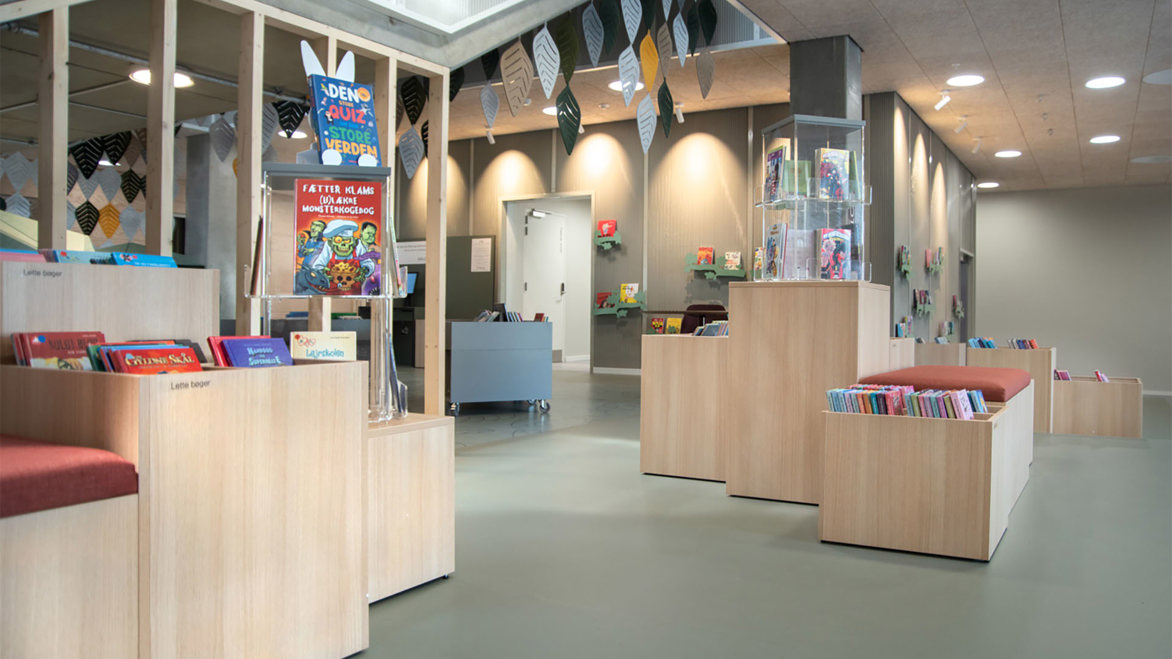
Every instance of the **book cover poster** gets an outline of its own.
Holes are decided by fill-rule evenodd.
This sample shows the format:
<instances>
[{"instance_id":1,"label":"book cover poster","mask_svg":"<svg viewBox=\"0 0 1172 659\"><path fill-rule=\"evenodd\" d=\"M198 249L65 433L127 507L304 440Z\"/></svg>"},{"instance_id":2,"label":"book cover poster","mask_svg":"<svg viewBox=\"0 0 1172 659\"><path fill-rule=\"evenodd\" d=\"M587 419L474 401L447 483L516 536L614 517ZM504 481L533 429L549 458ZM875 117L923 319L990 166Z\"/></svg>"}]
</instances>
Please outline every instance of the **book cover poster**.
<instances>
[{"instance_id":1,"label":"book cover poster","mask_svg":"<svg viewBox=\"0 0 1172 659\"><path fill-rule=\"evenodd\" d=\"M595 301L596 308L607 308L615 306L608 301L612 293L608 292L598 292L596 295L596 303Z\"/></svg>"},{"instance_id":2,"label":"book cover poster","mask_svg":"<svg viewBox=\"0 0 1172 659\"><path fill-rule=\"evenodd\" d=\"M741 269L741 252L737 251L726 251L724 254L724 261L722 267L725 270L737 270Z\"/></svg>"},{"instance_id":3,"label":"book cover poster","mask_svg":"<svg viewBox=\"0 0 1172 659\"><path fill-rule=\"evenodd\" d=\"M381 234L383 187L381 182L304 179L296 179L295 184L295 230L297 243L294 268L294 294L343 296L376 295L380 293Z\"/></svg>"},{"instance_id":4,"label":"book cover poster","mask_svg":"<svg viewBox=\"0 0 1172 659\"><path fill-rule=\"evenodd\" d=\"M819 148L819 199L843 200L846 196L849 185L849 172L851 152L843 149Z\"/></svg>"},{"instance_id":5,"label":"book cover poster","mask_svg":"<svg viewBox=\"0 0 1172 659\"><path fill-rule=\"evenodd\" d=\"M783 167L787 157L787 145L783 144L769 151L766 156L765 171L766 175L764 195L766 201L775 201L781 198L784 192L781 187L781 182Z\"/></svg>"},{"instance_id":6,"label":"book cover poster","mask_svg":"<svg viewBox=\"0 0 1172 659\"><path fill-rule=\"evenodd\" d=\"M770 280L776 280L781 279L787 230L787 225L783 223L778 223L770 226L767 233L764 251L764 261L762 275L763 279Z\"/></svg>"},{"instance_id":7,"label":"book cover poster","mask_svg":"<svg viewBox=\"0 0 1172 659\"><path fill-rule=\"evenodd\" d=\"M829 228L820 230L821 244L820 250L821 278L826 279L843 279L847 271L849 258L851 237L850 231L845 229L834 229Z\"/></svg>"},{"instance_id":8,"label":"book cover poster","mask_svg":"<svg viewBox=\"0 0 1172 659\"><path fill-rule=\"evenodd\" d=\"M653 317L650 322L651 333L658 334L665 334L666 319L663 317Z\"/></svg>"},{"instance_id":9,"label":"book cover poster","mask_svg":"<svg viewBox=\"0 0 1172 659\"><path fill-rule=\"evenodd\" d=\"M678 317L671 318L667 318L666 323L666 334L680 334L682 326L682 318Z\"/></svg>"},{"instance_id":10,"label":"book cover poster","mask_svg":"<svg viewBox=\"0 0 1172 659\"><path fill-rule=\"evenodd\" d=\"M762 276L764 264L764 247L756 247L754 250L754 255L753 266L754 278L761 278Z\"/></svg>"},{"instance_id":11,"label":"book cover poster","mask_svg":"<svg viewBox=\"0 0 1172 659\"><path fill-rule=\"evenodd\" d=\"M636 297L638 293L640 285L637 283L625 283L620 285L620 294L619 303L629 303L633 304L638 302Z\"/></svg>"},{"instance_id":12,"label":"book cover poster","mask_svg":"<svg viewBox=\"0 0 1172 659\"><path fill-rule=\"evenodd\" d=\"M597 223L597 235L600 237L614 237L617 229L617 220L611 219L607 220L599 220Z\"/></svg>"},{"instance_id":13,"label":"book cover poster","mask_svg":"<svg viewBox=\"0 0 1172 659\"><path fill-rule=\"evenodd\" d=\"M373 87L322 75L310 75L309 88L312 105L311 117L318 144L322 164L375 166L380 163L380 147L374 107Z\"/></svg>"},{"instance_id":14,"label":"book cover poster","mask_svg":"<svg viewBox=\"0 0 1172 659\"><path fill-rule=\"evenodd\" d=\"M714 264L714 253L715 251L713 247L699 247L697 253L697 258L696 265L710 265Z\"/></svg>"}]
</instances>

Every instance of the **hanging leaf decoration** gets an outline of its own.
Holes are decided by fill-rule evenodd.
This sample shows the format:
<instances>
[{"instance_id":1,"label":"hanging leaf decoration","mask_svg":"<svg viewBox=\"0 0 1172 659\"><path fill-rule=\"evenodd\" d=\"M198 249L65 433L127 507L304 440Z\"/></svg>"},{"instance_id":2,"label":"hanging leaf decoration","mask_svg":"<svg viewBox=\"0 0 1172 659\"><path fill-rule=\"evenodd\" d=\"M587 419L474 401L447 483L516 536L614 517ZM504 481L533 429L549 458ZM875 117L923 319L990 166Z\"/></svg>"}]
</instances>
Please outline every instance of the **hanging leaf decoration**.
<instances>
[{"instance_id":1,"label":"hanging leaf decoration","mask_svg":"<svg viewBox=\"0 0 1172 659\"><path fill-rule=\"evenodd\" d=\"M618 62L619 77L622 84L622 91L624 98L625 104L628 108L636 91L639 75L639 63L632 47L628 46L621 52Z\"/></svg>"},{"instance_id":2,"label":"hanging leaf decoration","mask_svg":"<svg viewBox=\"0 0 1172 659\"><path fill-rule=\"evenodd\" d=\"M397 98L396 101L396 130L401 127L402 121L406 114L403 104L401 99Z\"/></svg>"},{"instance_id":3,"label":"hanging leaf decoration","mask_svg":"<svg viewBox=\"0 0 1172 659\"><path fill-rule=\"evenodd\" d=\"M628 38L630 44L634 44L636 36L642 21L642 6L639 0L622 0L622 15Z\"/></svg>"},{"instance_id":4,"label":"hanging leaf decoration","mask_svg":"<svg viewBox=\"0 0 1172 659\"><path fill-rule=\"evenodd\" d=\"M80 171L86 178L91 177L96 169L104 151L100 138L94 138L77 143L70 148L69 152L73 157ZM10 169L6 162L6 172ZM11 173L9 170L9 175L11 178Z\"/></svg>"},{"instance_id":5,"label":"hanging leaf decoration","mask_svg":"<svg viewBox=\"0 0 1172 659\"><path fill-rule=\"evenodd\" d=\"M674 3L673 0L662 0L662 4L663 14L665 22L670 18L672 8Z\"/></svg>"},{"instance_id":6,"label":"hanging leaf decoration","mask_svg":"<svg viewBox=\"0 0 1172 659\"><path fill-rule=\"evenodd\" d=\"M572 14L568 14L556 23L554 37L560 57L560 67L567 86L568 86L576 68L579 54L579 44L577 32L573 21Z\"/></svg>"},{"instance_id":7,"label":"hanging leaf decoration","mask_svg":"<svg viewBox=\"0 0 1172 659\"><path fill-rule=\"evenodd\" d=\"M673 29L676 51L681 68L685 65L686 58L688 50L689 40L687 25L682 13L677 14L673 22Z\"/></svg>"},{"instance_id":8,"label":"hanging leaf decoration","mask_svg":"<svg viewBox=\"0 0 1172 659\"><path fill-rule=\"evenodd\" d=\"M704 36L706 45L710 46L715 32L718 20L718 14L712 0L700 0L697 4L700 26Z\"/></svg>"},{"instance_id":9,"label":"hanging leaf decoration","mask_svg":"<svg viewBox=\"0 0 1172 659\"><path fill-rule=\"evenodd\" d=\"M272 105L277 113L279 126L285 134L287 138L292 138L293 134L299 127L309 106L290 101L275 101Z\"/></svg>"},{"instance_id":10,"label":"hanging leaf decoration","mask_svg":"<svg viewBox=\"0 0 1172 659\"><path fill-rule=\"evenodd\" d=\"M101 138L104 150L110 162L116 164L121 160L127 149L134 135L129 131L124 131L103 136Z\"/></svg>"},{"instance_id":11,"label":"hanging leaf decoration","mask_svg":"<svg viewBox=\"0 0 1172 659\"><path fill-rule=\"evenodd\" d=\"M490 83L482 89L480 97L487 128L492 129L499 109L500 102L497 94Z\"/></svg>"},{"instance_id":12,"label":"hanging leaf decoration","mask_svg":"<svg viewBox=\"0 0 1172 659\"><path fill-rule=\"evenodd\" d=\"M658 59L660 66L663 67L663 74L666 80L666 67L672 56L673 46L669 27L666 23L660 25L657 30L656 39L656 43Z\"/></svg>"},{"instance_id":13,"label":"hanging leaf decoration","mask_svg":"<svg viewBox=\"0 0 1172 659\"><path fill-rule=\"evenodd\" d=\"M11 155L3 161L4 168L15 191L18 192L24 187L29 180L34 180L34 176L37 172L37 168L32 162L28 160L24 154L18 151Z\"/></svg>"},{"instance_id":14,"label":"hanging leaf decoration","mask_svg":"<svg viewBox=\"0 0 1172 659\"><path fill-rule=\"evenodd\" d=\"M714 59L710 49L704 48L697 59L697 73L702 97L706 99L714 80Z\"/></svg>"},{"instance_id":15,"label":"hanging leaf decoration","mask_svg":"<svg viewBox=\"0 0 1172 659\"><path fill-rule=\"evenodd\" d=\"M418 121L426 104L429 90L429 80L422 76L414 75L407 78L400 84L399 95L406 113L409 123L413 125Z\"/></svg>"},{"instance_id":16,"label":"hanging leaf decoration","mask_svg":"<svg viewBox=\"0 0 1172 659\"><path fill-rule=\"evenodd\" d=\"M145 184L145 180L132 170L128 170L121 175L120 188L124 196L128 203L132 203L142 190Z\"/></svg>"},{"instance_id":17,"label":"hanging leaf decoration","mask_svg":"<svg viewBox=\"0 0 1172 659\"><path fill-rule=\"evenodd\" d=\"M121 227L128 236L132 238L142 230L145 225L145 214L132 207L127 207L122 210L119 218Z\"/></svg>"},{"instance_id":18,"label":"hanging leaf decoration","mask_svg":"<svg viewBox=\"0 0 1172 659\"><path fill-rule=\"evenodd\" d=\"M88 200L92 197L99 186L97 179L82 176L78 181L78 186L82 196L82 201Z\"/></svg>"},{"instance_id":19,"label":"hanging leaf decoration","mask_svg":"<svg viewBox=\"0 0 1172 659\"><path fill-rule=\"evenodd\" d=\"M646 155L652 142L654 136L656 124L656 117L653 103L650 95L645 95L638 105L637 112L637 122L642 148Z\"/></svg>"},{"instance_id":20,"label":"hanging leaf decoration","mask_svg":"<svg viewBox=\"0 0 1172 659\"><path fill-rule=\"evenodd\" d=\"M90 235L97 225L100 214L99 210L90 202L86 201L77 207L76 214L78 224L86 235Z\"/></svg>"},{"instance_id":21,"label":"hanging leaf decoration","mask_svg":"<svg viewBox=\"0 0 1172 659\"><path fill-rule=\"evenodd\" d=\"M592 67L597 67L603 48L605 34L604 27L598 12L593 5L587 5L582 16L583 33Z\"/></svg>"},{"instance_id":22,"label":"hanging leaf decoration","mask_svg":"<svg viewBox=\"0 0 1172 659\"><path fill-rule=\"evenodd\" d=\"M558 96L556 102L558 126L565 147L568 155L572 154L578 136L581 123L581 113L579 105L568 86Z\"/></svg>"},{"instance_id":23,"label":"hanging leaf decoration","mask_svg":"<svg viewBox=\"0 0 1172 659\"><path fill-rule=\"evenodd\" d=\"M452 70L449 77L449 102L452 102L463 86L465 79L465 72L463 67Z\"/></svg>"},{"instance_id":24,"label":"hanging leaf decoration","mask_svg":"<svg viewBox=\"0 0 1172 659\"><path fill-rule=\"evenodd\" d=\"M120 188L121 178L120 174L113 167L102 167L92 178L98 185L107 200L112 200Z\"/></svg>"},{"instance_id":25,"label":"hanging leaf decoration","mask_svg":"<svg viewBox=\"0 0 1172 659\"><path fill-rule=\"evenodd\" d=\"M667 84L665 79L659 90L658 94L659 116L665 138L669 137L674 113L674 100Z\"/></svg>"},{"instance_id":26,"label":"hanging leaf decoration","mask_svg":"<svg viewBox=\"0 0 1172 659\"><path fill-rule=\"evenodd\" d=\"M31 214L31 204L28 199L24 197L21 194L17 193L7 197L5 211L21 217L29 218Z\"/></svg>"},{"instance_id":27,"label":"hanging leaf decoration","mask_svg":"<svg viewBox=\"0 0 1172 659\"><path fill-rule=\"evenodd\" d=\"M482 55L480 60L486 81L491 81L496 74L501 61L501 57L498 48L493 48Z\"/></svg>"},{"instance_id":28,"label":"hanging leaf decoration","mask_svg":"<svg viewBox=\"0 0 1172 659\"><path fill-rule=\"evenodd\" d=\"M420 129L421 140L423 145L423 154L426 158L428 151L429 125L429 121L424 121Z\"/></svg>"},{"instance_id":29,"label":"hanging leaf decoration","mask_svg":"<svg viewBox=\"0 0 1172 659\"><path fill-rule=\"evenodd\" d=\"M648 32L652 32L656 17L655 8L656 10L656 4L655 0L641 0L643 22L646 27Z\"/></svg>"},{"instance_id":30,"label":"hanging leaf decoration","mask_svg":"<svg viewBox=\"0 0 1172 659\"><path fill-rule=\"evenodd\" d=\"M512 116L516 117L524 106L524 102L528 98L533 79L534 72L533 64L519 39L506 50L502 56L501 67L506 99Z\"/></svg>"},{"instance_id":31,"label":"hanging leaf decoration","mask_svg":"<svg viewBox=\"0 0 1172 659\"><path fill-rule=\"evenodd\" d=\"M110 204L108 204L99 211L99 217L98 224L107 236L112 236L117 230L119 226L119 218L120 212L118 208Z\"/></svg>"},{"instance_id":32,"label":"hanging leaf decoration","mask_svg":"<svg viewBox=\"0 0 1172 659\"><path fill-rule=\"evenodd\" d=\"M404 172L409 179L413 178L423 158L424 152L424 146L421 138L414 126L410 126L400 138L398 144L399 156Z\"/></svg>"},{"instance_id":33,"label":"hanging leaf decoration","mask_svg":"<svg viewBox=\"0 0 1172 659\"><path fill-rule=\"evenodd\" d=\"M145 143L138 138L136 134L132 132L132 138L129 143L123 154L122 163L133 167L139 165L139 159L145 148ZM209 116L208 127L211 123L211 119Z\"/></svg>"},{"instance_id":34,"label":"hanging leaf decoration","mask_svg":"<svg viewBox=\"0 0 1172 659\"><path fill-rule=\"evenodd\" d=\"M234 126L231 125L223 114L209 127L209 138L214 152L222 163L224 162L231 151L235 143L236 132ZM83 168L82 173L86 174Z\"/></svg>"},{"instance_id":35,"label":"hanging leaf decoration","mask_svg":"<svg viewBox=\"0 0 1172 659\"><path fill-rule=\"evenodd\" d=\"M603 53L609 55L616 44L619 33L619 27L622 22L619 0L600 0L598 8L599 17L603 27Z\"/></svg>"},{"instance_id":36,"label":"hanging leaf decoration","mask_svg":"<svg viewBox=\"0 0 1172 659\"><path fill-rule=\"evenodd\" d=\"M551 97L555 85L560 64L560 56L558 48L551 35L547 26L543 26L533 38L533 57L539 79L547 99Z\"/></svg>"},{"instance_id":37,"label":"hanging leaf decoration","mask_svg":"<svg viewBox=\"0 0 1172 659\"><path fill-rule=\"evenodd\" d=\"M72 190L78 179L80 173L77 167L71 162L67 162L66 171L66 187L65 194L69 194Z\"/></svg>"},{"instance_id":38,"label":"hanging leaf decoration","mask_svg":"<svg viewBox=\"0 0 1172 659\"><path fill-rule=\"evenodd\" d=\"M1 197L0 198L0 210L7 211L7 203L5 199Z\"/></svg>"},{"instance_id":39,"label":"hanging leaf decoration","mask_svg":"<svg viewBox=\"0 0 1172 659\"><path fill-rule=\"evenodd\" d=\"M700 25L699 12L697 4L692 4L687 14L686 23L688 34L688 48L690 53L694 55L698 44L700 29Z\"/></svg>"},{"instance_id":40,"label":"hanging leaf decoration","mask_svg":"<svg viewBox=\"0 0 1172 659\"><path fill-rule=\"evenodd\" d=\"M143 161L146 162L147 158L146 154L148 146L148 132L146 128L135 130L134 133L141 148L141 152ZM209 124L210 129L211 124Z\"/></svg>"},{"instance_id":41,"label":"hanging leaf decoration","mask_svg":"<svg viewBox=\"0 0 1172 659\"><path fill-rule=\"evenodd\" d=\"M656 46L650 32L644 36L640 46L640 54L644 85L650 90L656 79L659 59Z\"/></svg>"},{"instance_id":42,"label":"hanging leaf decoration","mask_svg":"<svg viewBox=\"0 0 1172 659\"><path fill-rule=\"evenodd\" d=\"M274 107L270 104L265 104L262 109L262 135L261 148L262 154L268 150L272 142L272 140L279 126L279 117Z\"/></svg>"}]
</instances>

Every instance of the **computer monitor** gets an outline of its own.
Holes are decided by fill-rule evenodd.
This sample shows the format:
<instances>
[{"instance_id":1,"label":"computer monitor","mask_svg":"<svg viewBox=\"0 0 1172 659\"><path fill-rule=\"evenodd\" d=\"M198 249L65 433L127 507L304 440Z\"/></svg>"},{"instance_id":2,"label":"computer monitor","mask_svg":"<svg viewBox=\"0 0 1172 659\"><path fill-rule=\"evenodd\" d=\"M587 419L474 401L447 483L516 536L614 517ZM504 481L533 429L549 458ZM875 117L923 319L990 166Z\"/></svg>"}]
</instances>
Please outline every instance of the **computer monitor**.
<instances>
[{"instance_id":1,"label":"computer monitor","mask_svg":"<svg viewBox=\"0 0 1172 659\"><path fill-rule=\"evenodd\" d=\"M415 290L417 275L419 273L413 272L408 272L406 282L406 294L410 295L414 294Z\"/></svg>"}]
</instances>

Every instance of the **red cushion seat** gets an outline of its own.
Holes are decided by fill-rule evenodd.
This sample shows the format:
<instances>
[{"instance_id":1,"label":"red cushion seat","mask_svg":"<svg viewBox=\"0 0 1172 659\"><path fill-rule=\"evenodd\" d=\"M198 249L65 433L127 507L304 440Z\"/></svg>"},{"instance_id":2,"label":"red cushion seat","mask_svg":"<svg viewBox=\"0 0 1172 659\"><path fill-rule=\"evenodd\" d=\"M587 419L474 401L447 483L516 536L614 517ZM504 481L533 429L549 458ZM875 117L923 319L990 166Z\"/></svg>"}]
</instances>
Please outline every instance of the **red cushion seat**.
<instances>
[{"instance_id":1,"label":"red cushion seat","mask_svg":"<svg viewBox=\"0 0 1172 659\"><path fill-rule=\"evenodd\" d=\"M0 518L132 494L138 491L137 473L132 463L111 452L99 449L62 445L4 435L0 435Z\"/></svg>"},{"instance_id":2,"label":"red cushion seat","mask_svg":"<svg viewBox=\"0 0 1172 659\"><path fill-rule=\"evenodd\" d=\"M887 384L912 385L916 390L931 389L958 389L981 390L986 401L1005 402L1029 385L1031 378L1029 373L1023 369L968 366L942 365L922 365L879 374L860 379L861 384Z\"/></svg>"}]
</instances>

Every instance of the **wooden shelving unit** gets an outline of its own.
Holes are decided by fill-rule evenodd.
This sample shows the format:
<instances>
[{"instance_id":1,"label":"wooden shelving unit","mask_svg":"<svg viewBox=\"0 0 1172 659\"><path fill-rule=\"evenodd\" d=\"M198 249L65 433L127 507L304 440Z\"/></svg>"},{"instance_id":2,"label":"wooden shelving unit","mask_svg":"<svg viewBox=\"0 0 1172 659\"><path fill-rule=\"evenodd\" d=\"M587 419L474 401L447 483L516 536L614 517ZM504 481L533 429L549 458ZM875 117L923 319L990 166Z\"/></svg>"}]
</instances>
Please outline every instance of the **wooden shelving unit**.
<instances>
[{"instance_id":1,"label":"wooden shelving unit","mask_svg":"<svg viewBox=\"0 0 1172 659\"><path fill-rule=\"evenodd\" d=\"M1056 348L1044 347L1037 349L1013 349L1009 348L981 349L975 348L966 350L967 365L991 367L1016 368L1028 371L1034 382L1034 428L1035 432L1052 433L1053 372L1056 367Z\"/></svg>"},{"instance_id":2,"label":"wooden shelving unit","mask_svg":"<svg viewBox=\"0 0 1172 659\"><path fill-rule=\"evenodd\" d=\"M1143 383L1138 378L1122 377L1111 377L1109 382L1099 382L1094 376L1075 376L1069 381L1053 380L1053 429L1054 433L1139 438L1143 436Z\"/></svg>"},{"instance_id":3,"label":"wooden shelving unit","mask_svg":"<svg viewBox=\"0 0 1172 659\"><path fill-rule=\"evenodd\" d=\"M955 365L962 366L966 365L966 357L968 352L966 344L958 343L939 344L933 342L914 344L914 355L915 365Z\"/></svg>"}]
</instances>

